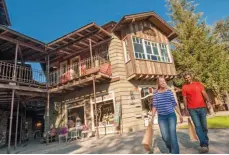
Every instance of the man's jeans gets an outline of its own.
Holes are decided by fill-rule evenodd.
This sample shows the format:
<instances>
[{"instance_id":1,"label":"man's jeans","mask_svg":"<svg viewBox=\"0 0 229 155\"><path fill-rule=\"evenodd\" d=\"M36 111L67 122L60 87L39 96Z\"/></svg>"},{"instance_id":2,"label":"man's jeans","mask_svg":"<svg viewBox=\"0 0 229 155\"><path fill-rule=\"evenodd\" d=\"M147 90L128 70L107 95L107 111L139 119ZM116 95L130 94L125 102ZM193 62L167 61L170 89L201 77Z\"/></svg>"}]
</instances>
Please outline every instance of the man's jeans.
<instances>
[{"instance_id":1,"label":"man's jeans","mask_svg":"<svg viewBox=\"0 0 229 155\"><path fill-rule=\"evenodd\" d=\"M199 108L195 109L189 109L189 113L195 126L196 130L196 132L200 141L200 145L201 147L206 146L208 146L208 143L209 139L207 133L208 133L207 124L207 120L206 118L207 112L206 108Z\"/></svg>"},{"instance_id":2,"label":"man's jeans","mask_svg":"<svg viewBox=\"0 0 229 155\"><path fill-rule=\"evenodd\" d=\"M162 136L163 139L166 145L170 152L170 153L175 154L179 154L179 147L178 143L176 130L177 118L175 112L167 115L158 115L158 120L160 129Z\"/></svg>"}]
</instances>

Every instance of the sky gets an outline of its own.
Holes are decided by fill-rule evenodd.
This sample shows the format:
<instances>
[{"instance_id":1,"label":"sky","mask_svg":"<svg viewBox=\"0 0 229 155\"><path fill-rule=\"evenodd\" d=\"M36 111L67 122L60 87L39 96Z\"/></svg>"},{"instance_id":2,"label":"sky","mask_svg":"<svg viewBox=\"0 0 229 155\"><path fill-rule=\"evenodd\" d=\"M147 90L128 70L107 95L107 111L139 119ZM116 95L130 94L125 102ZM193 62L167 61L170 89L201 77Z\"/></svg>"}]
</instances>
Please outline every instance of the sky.
<instances>
[{"instance_id":1,"label":"sky","mask_svg":"<svg viewBox=\"0 0 229 155\"><path fill-rule=\"evenodd\" d=\"M156 12L160 16L166 21L170 21L168 14L168 9L167 9L165 0L6 0L7 5L12 25L11 28L22 33L44 42L47 43L70 32L91 22L97 23L98 25L102 25L110 21L119 21L124 15L143 12L152 11ZM196 11L203 12L208 24L211 25L217 21L226 17L229 16L229 0L194 0L195 3L199 4Z\"/></svg>"},{"instance_id":2,"label":"sky","mask_svg":"<svg viewBox=\"0 0 229 155\"><path fill-rule=\"evenodd\" d=\"M168 14L168 9L165 0L6 0L7 5L12 25L11 28L17 31L46 43L51 41L85 25L91 22L94 22L99 25L102 25L110 21L115 21L117 22L125 15L136 13L151 11L155 12L165 20L170 21ZM211 25L220 20L229 16L229 0L195 0L195 3L200 4L196 7L198 12L203 12L208 24ZM40 64L32 63L32 68L41 70Z\"/></svg>"}]
</instances>

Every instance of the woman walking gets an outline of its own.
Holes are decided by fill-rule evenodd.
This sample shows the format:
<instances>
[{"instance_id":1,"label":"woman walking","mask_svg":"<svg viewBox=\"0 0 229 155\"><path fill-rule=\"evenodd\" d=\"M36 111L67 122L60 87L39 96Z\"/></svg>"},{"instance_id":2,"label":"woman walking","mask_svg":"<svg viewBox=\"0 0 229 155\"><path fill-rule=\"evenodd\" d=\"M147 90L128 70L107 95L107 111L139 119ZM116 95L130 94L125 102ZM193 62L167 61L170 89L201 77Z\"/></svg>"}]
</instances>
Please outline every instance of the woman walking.
<instances>
[{"instance_id":1,"label":"woman walking","mask_svg":"<svg viewBox=\"0 0 229 155\"><path fill-rule=\"evenodd\" d=\"M175 154L179 154L179 147L178 143L176 130L177 118L175 113L175 109L179 115L180 121L183 122L183 118L178 107L173 94L172 91L167 88L167 85L165 80L163 77L159 77L157 82L158 88L156 92L153 97L152 117L153 116L154 118L156 111L158 114L158 121L162 137L170 153Z\"/></svg>"}]
</instances>

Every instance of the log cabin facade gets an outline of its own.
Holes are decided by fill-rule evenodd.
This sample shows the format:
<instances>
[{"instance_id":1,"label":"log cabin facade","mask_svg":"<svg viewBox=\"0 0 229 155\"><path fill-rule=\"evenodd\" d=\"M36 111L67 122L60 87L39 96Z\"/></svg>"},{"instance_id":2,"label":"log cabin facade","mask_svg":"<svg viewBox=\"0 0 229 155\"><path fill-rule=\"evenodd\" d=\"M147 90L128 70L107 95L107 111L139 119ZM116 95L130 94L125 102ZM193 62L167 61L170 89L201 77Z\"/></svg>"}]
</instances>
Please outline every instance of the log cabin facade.
<instances>
[{"instance_id":1,"label":"log cabin facade","mask_svg":"<svg viewBox=\"0 0 229 155\"><path fill-rule=\"evenodd\" d=\"M157 15L153 12L143 13L125 16L117 23L113 22L108 23L100 27L94 23L89 24L54 41L48 44L47 48L50 49L50 61L49 92L53 100L53 107L49 107L56 113L50 113L50 123L54 123L57 127L69 125L69 122L75 122L76 117L79 116L84 124L91 122L92 126L92 130L97 131L98 129L99 134L113 133L118 130L122 132L136 131L145 128L144 123L144 118L149 109L150 97L156 87L156 78L163 74L172 88L172 79L176 76L176 72L170 48L169 41L175 38L176 34L171 26L170 26Z\"/></svg>"}]
</instances>

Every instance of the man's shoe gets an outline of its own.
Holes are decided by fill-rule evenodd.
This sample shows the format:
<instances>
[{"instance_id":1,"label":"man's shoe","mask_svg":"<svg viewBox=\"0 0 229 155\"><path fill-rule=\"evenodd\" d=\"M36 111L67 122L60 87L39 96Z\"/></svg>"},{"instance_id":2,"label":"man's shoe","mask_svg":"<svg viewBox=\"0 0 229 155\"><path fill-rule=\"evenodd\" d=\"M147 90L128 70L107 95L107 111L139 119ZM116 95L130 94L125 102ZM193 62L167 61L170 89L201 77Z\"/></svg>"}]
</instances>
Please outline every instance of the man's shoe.
<instances>
[{"instance_id":1,"label":"man's shoe","mask_svg":"<svg viewBox=\"0 0 229 155\"><path fill-rule=\"evenodd\" d=\"M208 153L209 152L209 148L205 146L203 147L201 147L200 152L200 154Z\"/></svg>"}]
</instances>

